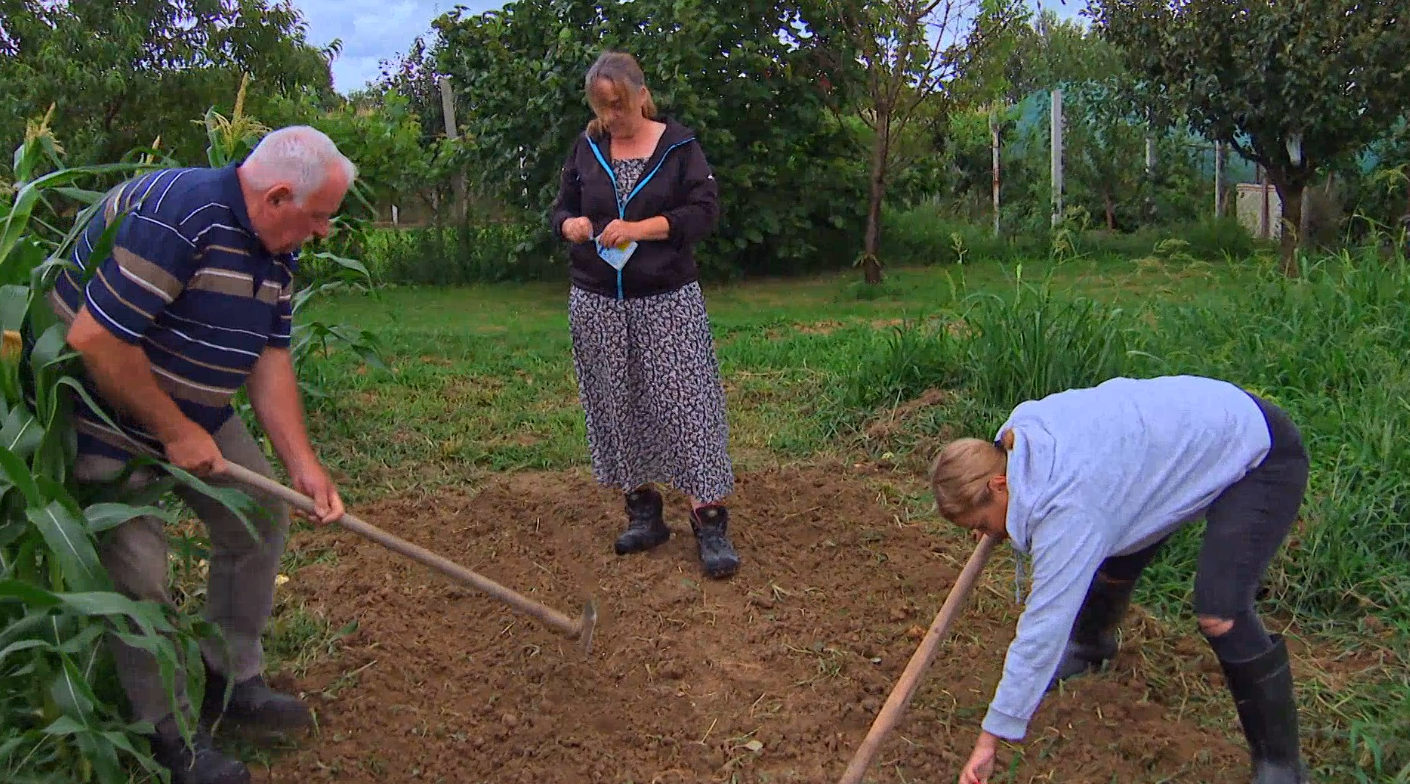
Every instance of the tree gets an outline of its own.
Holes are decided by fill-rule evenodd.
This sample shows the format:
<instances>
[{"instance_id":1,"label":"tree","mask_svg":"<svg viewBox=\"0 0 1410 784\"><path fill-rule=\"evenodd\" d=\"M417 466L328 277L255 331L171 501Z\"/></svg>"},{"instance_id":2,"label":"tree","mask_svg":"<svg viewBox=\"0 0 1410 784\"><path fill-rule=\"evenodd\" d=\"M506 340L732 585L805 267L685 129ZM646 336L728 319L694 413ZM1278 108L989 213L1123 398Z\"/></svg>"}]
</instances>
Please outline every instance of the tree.
<instances>
[{"instance_id":1,"label":"tree","mask_svg":"<svg viewBox=\"0 0 1410 784\"><path fill-rule=\"evenodd\" d=\"M953 90L968 63L982 61L983 52L1019 13L1020 3L1003 0L892 0L860 4L847 0L836 0L833 5L853 42L866 73L865 85L850 108L870 129L868 204L861 262L867 283L882 282L880 253L882 208L890 177L910 164L925 147L917 144L916 135L944 127L959 97Z\"/></svg>"},{"instance_id":2,"label":"tree","mask_svg":"<svg viewBox=\"0 0 1410 784\"><path fill-rule=\"evenodd\" d=\"M249 96L250 109L261 113L271 97L308 95L326 109L336 102L328 63L340 46L338 42L321 51L307 43L302 16L287 0L184 0L175 3L162 0L72 0L60 4L46 0L0 0L0 140L7 148L23 138L23 118L43 113L50 104L57 104L52 130L67 142L71 163L116 161L135 146L149 144L160 135L165 149L183 161L201 157L205 141L201 126L191 121L219 98L228 100L247 73L254 79Z\"/></svg>"},{"instance_id":3,"label":"tree","mask_svg":"<svg viewBox=\"0 0 1410 784\"><path fill-rule=\"evenodd\" d=\"M1382 136L1410 105L1410 71L1405 64L1405 53L1410 50L1410 19L1402 0L1340 0L1230 3L1223 0L1090 0L1088 11L1102 35L1122 49L1126 65L1151 92L1162 92L1206 138L1225 142L1242 155L1262 165L1280 197L1284 219L1281 241L1282 266L1287 275L1297 275L1296 252L1302 232L1303 190L1324 166Z\"/></svg>"},{"instance_id":4,"label":"tree","mask_svg":"<svg viewBox=\"0 0 1410 784\"><path fill-rule=\"evenodd\" d=\"M427 47L424 36L418 36L405 54L400 55L394 60L385 60L380 63L381 73L371 92L380 93L395 92L406 100L408 107L419 123L423 145L430 146L440 137L444 136L444 115L436 79L434 50Z\"/></svg>"},{"instance_id":5,"label":"tree","mask_svg":"<svg viewBox=\"0 0 1410 784\"><path fill-rule=\"evenodd\" d=\"M845 156L852 132L833 119L824 100L829 91L845 94L855 78L845 39L830 27L819 6L803 0L736 0L725 4L693 0L606 0L593 4L556 0L517 0L498 11L472 16L452 12L438 20L437 71L451 75L469 164L483 190L521 208L540 222L556 194L561 167L571 145L590 119L583 77L603 48L621 48L639 59L658 108L695 129L715 170L721 193L720 229L702 246L702 263L718 272L776 272L810 263L828 248L843 247L860 223L860 177Z\"/></svg>"}]
</instances>

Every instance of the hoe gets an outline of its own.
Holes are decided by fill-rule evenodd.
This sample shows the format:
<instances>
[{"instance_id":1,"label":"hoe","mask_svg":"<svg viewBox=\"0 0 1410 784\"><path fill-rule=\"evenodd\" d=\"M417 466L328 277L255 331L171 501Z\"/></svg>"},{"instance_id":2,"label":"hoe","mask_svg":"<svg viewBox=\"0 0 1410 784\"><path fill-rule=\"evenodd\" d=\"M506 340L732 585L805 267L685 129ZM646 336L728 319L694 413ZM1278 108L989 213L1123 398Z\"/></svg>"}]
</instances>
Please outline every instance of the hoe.
<instances>
[{"instance_id":1,"label":"hoe","mask_svg":"<svg viewBox=\"0 0 1410 784\"><path fill-rule=\"evenodd\" d=\"M585 604L581 617L576 620L427 550L384 531L346 512L338 521L341 526L435 570L459 582L475 588L521 612L537 619L545 625L571 639L578 640L585 655L590 654L597 617L596 601L589 599ZM241 466L227 461L223 474L249 487L277 497L305 512L313 513L315 506L313 499Z\"/></svg>"},{"instance_id":2,"label":"hoe","mask_svg":"<svg viewBox=\"0 0 1410 784\"><path fill-rule=\"evenodd\" d=\"M880 710L863 742L857 749L839 784L859 784L890 730L897 724L919 684L921 675L934 659L940 642L946 637L948 629L958 615L964 602L996 545L996 540L992 536L985 535L966 564L925 636L910 659L905 669Z\"/></svg>"}]
</instances>

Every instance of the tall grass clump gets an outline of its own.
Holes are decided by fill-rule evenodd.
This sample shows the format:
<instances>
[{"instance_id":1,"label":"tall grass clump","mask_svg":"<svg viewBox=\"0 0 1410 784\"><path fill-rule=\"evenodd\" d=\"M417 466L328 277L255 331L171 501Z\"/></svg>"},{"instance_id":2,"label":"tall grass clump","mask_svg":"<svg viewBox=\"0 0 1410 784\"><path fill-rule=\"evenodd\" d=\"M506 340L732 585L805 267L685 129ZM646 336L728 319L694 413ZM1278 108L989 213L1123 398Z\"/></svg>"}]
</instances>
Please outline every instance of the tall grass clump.
<instances>
[{"instance_id":1,"label":"tall grass clump","mask_svg":"<svg viewBox=\"0 0 1410 784\"><path fill-rule=\"evenodd\" d=\"M1403 255L1386 262L1369 253L1359 257L1343 254L1305 263L1302 276L1293 280L1269 268L1254 285L1239 288L1228 300L1168 309L1160 316L1162 349L1168 372L1190 372L1226 378L1265 395L1287 409L1301 428L1312 459L1311 485L1303 523L1269 585L1276 602L1308 618L1343 618L1375 613L1410 629L1410 451L1403 446L1410 435L1410 331L1410 268Z\"/></svg>"},{"instance_id":2,"label":"tall grass clump","mask_svg":"<svg viewBox=\"0 0 1410 784\"><path fill-rule=\"evenodd\" d=\"M1090 298L1065 296L1053 290L1050 278L1034 286L1022 280L1022 266L1011 295L976 295L961 314L958 329L963 336L964 364L970 376L969 387L984 405L1006 407L1010 401L1040 398L1061 390L1090 385L1130 372L1140 339L1134 319L1125 309L1111 307Z\"/></svg>"},{"instance_id":3,"label":"tall grass clump","mask_svg":"<svg viewBox=\"0 0 1410 784\"><path fill-rule=\"evenodd\" d=\"M964 375L959 343L942 322L931 321L892 327L874 348L865 352L845 388L844 407L864 416L879 407L897 405L932 388L949 389L961 383Z\"/></svg>"},{"instance_id":4,"label":"tall grass clump","mask_svg":"<svg viewBox=\"0 0 1410 784\"><path fill-rule=\"evenodd\" d=\"M1042 397L1067 388L1086 386L1132 372L1144 355L1140 348L1144 341L1137 317L1124 309L1110 307L1096 300L1055 290L1050 276L1036 282L1024 281L1020 264L1012 287L1007 293L980 293L964 298L957 309L930 321L895 328L888 337L865 356L847 382L845 399L856 410L896 404L937 386L958 392L977 419L958 424L983 430L996 425L1016 402Z\"/></svg>"}]
</instances>

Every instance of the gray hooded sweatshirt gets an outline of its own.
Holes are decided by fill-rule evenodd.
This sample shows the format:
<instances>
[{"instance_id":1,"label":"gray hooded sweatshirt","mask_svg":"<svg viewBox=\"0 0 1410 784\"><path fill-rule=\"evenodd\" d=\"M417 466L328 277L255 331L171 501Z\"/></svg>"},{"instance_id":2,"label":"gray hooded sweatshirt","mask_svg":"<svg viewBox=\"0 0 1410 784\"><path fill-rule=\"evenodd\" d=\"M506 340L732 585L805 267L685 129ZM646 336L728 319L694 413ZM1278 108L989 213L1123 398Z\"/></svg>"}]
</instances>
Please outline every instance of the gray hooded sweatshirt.
<instances>
[{"instance_id":1,"label":"gray hooded sweatshirt","mask_svg":"<svg viewBox=\"0 0 1410 784\"><path fill-rule=\"evenodd\" d=\"M1229 382L1190 376L1175 376L1146 379L1115 378L1092 388L1067 391L1017 405L995 438L1015 430L1015 445L1008 458L1007 477L1009 493L1006 527L1014 549L1032 559L1033 585L1006 656L1002 678L982 725L984 730L1007 740L1021 740L1051 680L1093 576L1105 557L1134 553L1202 515L1219 494L1260 463L1270 448L1270 434L1260 408L1246 392Z\"/></svg>"}]
</instances>

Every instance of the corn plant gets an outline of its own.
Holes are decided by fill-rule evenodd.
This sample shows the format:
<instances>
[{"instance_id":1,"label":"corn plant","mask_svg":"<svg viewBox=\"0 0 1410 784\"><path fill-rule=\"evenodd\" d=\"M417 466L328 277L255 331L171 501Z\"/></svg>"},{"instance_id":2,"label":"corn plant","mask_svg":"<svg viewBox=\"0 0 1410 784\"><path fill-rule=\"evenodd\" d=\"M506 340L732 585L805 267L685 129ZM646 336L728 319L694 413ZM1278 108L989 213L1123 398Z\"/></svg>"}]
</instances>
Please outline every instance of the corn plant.
<instances>
[{"instance_id":1,"label":"corn plant","mask_svg":"<svg viewBox=\"0 0 1410 784\"><path fill-rule=\"evenodd\" d=\"M103 194L83 186L112 175L133 176L156 164L148 157L133 163L66 168L62 148L49 130L47 116L29 124L24 141L14 153L14 181L0 196L0 446L0 779L9 782L69 781L130 782L133 767L158 771L141 736L153 728L125 721L123 701L104 642L111 634L156 656L170 693L174 693L177 665L185 664L188 693L199 701L204 684L197 641L215 632L207 623L149 602L133 601L116 592L98 558L102 534L142 514L174 522L172 513L160 505L160 498L179 481L204 492L242 515L251 507L243 494L218 490L169 465L166 478L135 493L122 490L126 475L151 459L135 460L126 472L109 483L80 485L72 478L76 447L70 416L74 396L93 404L77 379L81 361L65 342L66 329L44 301L60 270L73 266L69 259L87 219L99 208ZM64 203L84 204L68 231L55 230ZM108 253L115 232L109 231L94 249L96 259ZM192 729L182 717L181 730Z\"/></svg>"},{"instance_id":2,"label":"corn plant","mask_svg":"<svg viewBox=\"0 0 1410 784\"><path fill-rule=\"evenodd\" d=\"M187 695L198 705L204 694L204 674L198 642L219 632L197 616L146 601L134 601L115 591L99 558L103 534L140 515L151 515L173 525L178 515L161 500L178 482L193 487L245 517L254 507L240 491L214 488L171 465L148 458L135 459L121 475L106 483L77 483L72 474L77 451L70 410L76 397L111 419L80 385L81 359L65 343L66 327L49 308L45 297L64 268L85 279L90 274L70 261L86 221L101 207L102 192L84 187L115 177L125 179L170 162L151 149L128 156L131 162L68 168L46 117L30 123L24 141L14 153L14 181L0 191L0 522L0 782L130 782L136 770L165 779L143 738L153 727L125 720L125 702L104 641L114 636L155 656L170 694L174 694L178 668L183 668ZM211 132L210 162L219 166L244 156L264 128L244 120L239 103L233 123L210 111L205 120ZM340 339L375 361L370 335L332 325L303 325L296 337L296 361ZM371 283L365 267L353 260L317 253L344 271L346 278L305 288L296 297L296 310L325 290ZM142 465L157 465L163 479L132 493L123 481ZM118 220L90 253L95 260L109 253ZM58 229L66 209L82 205L68 230ZM179 728L188 735L193 728L181 711L177 711Z\"/></svg>"}]
</instances>

